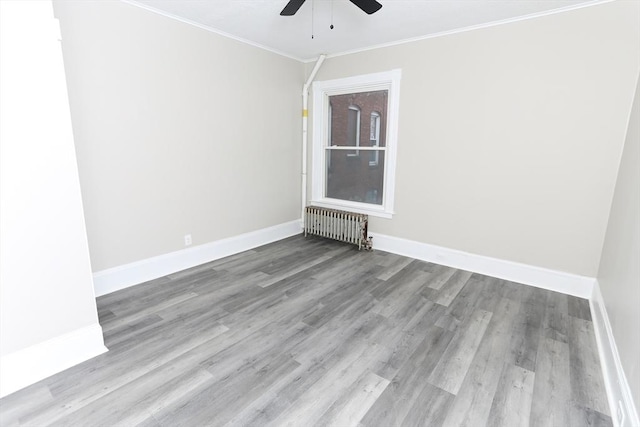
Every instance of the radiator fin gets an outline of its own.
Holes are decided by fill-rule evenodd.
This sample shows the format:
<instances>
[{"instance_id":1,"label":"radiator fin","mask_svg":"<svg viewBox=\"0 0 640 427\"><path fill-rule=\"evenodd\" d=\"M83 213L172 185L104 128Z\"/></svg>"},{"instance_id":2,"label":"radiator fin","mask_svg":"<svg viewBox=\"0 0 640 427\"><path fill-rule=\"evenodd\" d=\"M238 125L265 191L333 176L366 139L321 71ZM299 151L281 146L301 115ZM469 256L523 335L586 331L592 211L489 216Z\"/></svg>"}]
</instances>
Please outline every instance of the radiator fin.
<instances>
[{"instance_id":1,"label":"radiator fin","mask_svg":"<svg viewBox=\"0 0 640 427\"><path fill-rule=\"evenodd\" d=\"M328 238L357 245L359 249L372 250L372 245L371 238L367 236L368 232L368 215L312 206L305 207L304 228L304 232L305 236L309 234Z\"/></svg>"}]
</instances>

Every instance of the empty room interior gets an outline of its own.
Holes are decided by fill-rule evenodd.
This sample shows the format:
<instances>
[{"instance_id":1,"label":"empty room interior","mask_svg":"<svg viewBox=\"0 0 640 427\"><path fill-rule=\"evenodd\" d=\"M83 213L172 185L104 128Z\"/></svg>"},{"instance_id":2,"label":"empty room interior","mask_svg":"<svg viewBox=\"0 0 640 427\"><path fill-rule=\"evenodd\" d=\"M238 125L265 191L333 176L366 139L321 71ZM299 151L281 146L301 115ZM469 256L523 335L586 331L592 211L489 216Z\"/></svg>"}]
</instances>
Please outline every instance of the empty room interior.
<instances>
[{"instance_id":1,"label":"empty room interior","mask_svg":"<svg viewBox=\"0 0 640 427\"><path fill-rule=\"evenodd\" d=\"M640 36L640 0L487 1L315 0L299 1L1 0L0 121L0 426L287 426L640 426Z\"/></svg>"}]
</instances>

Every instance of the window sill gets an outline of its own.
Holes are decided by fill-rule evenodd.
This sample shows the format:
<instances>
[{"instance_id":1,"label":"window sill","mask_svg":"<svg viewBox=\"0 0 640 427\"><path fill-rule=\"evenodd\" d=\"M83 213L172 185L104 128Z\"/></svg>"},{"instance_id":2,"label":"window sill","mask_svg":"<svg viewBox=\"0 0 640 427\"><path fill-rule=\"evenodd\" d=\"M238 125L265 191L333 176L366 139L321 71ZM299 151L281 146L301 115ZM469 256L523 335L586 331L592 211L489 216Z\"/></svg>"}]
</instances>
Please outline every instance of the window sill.
<instances>
[{"instance_id":1,"label":"window sill","mask_svg":"<svg viewBox=\"0 0 640 427\"><path fill-rule=\"evenodd\" d=\"M392 219L394 212L385 210L382 206L378 207L368 206L367 204L355 202L343 201L335 199L325 199L321 200L311 200L310 205L314 206L347 211L365 214L375 217L390 219Z\"/></svg>"}]
</instances>

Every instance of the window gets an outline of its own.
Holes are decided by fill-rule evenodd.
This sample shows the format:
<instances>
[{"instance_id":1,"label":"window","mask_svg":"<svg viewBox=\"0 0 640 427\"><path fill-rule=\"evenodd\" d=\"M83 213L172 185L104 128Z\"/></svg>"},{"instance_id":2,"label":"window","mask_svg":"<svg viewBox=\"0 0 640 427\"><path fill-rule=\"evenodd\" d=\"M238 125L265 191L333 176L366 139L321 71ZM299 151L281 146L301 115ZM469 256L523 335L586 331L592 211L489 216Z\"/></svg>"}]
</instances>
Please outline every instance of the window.
<instances>
[{"instance_id":1,"label":"window","mask_svg":"<svg viewBox=\"0 0 640 427\"><path fill-rule=\"evenodd\" d=\"M379 147L380 137L380 113L375 111L371 113L370 122L370 145L373 147ZM369 153L370 154L369 165L372 166L378 166L379 158L379 150L374 150Z\"/></svg>"},{"instance_id":2,"label":"window","mask_svg":"<svg viewBox=\"0 0 640 427\"><path fill-rule=\"evenodd\" d=\"M391 218L393 213L399 96L400 70L313 83L313 100L312 201L315 205L364 213L376 216Z\"/></svg>"},{"instance_id":3,"label":"window","mask_svg":"<svg viewBox=\"0 0 640 427\"><path fill-rule=\"evenodd\" d=\"M356 147L360 145L360 108L354 105L349 105L347 109L347 118L346 141L346 146L352 146ZM359 155L359 151L357 149L354 153L346 154L349 156L355 156ZM329 132L331 132L331 123L329 127ZM330 118L329 120L332 123Z\"/></svg>"}]
</instances>

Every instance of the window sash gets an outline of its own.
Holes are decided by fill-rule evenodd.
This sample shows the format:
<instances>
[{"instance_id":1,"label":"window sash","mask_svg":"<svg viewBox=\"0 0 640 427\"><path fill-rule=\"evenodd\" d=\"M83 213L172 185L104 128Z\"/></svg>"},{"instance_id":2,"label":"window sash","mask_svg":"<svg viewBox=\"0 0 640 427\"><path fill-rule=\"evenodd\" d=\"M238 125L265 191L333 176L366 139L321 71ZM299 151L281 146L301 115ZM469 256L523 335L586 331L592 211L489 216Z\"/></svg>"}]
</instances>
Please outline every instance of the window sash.
<instances>
[{"instance_id":1,"label":"window sash","mask_svg":"<svg viewBox=\"0 0 640 427\"><path fill-rule=\"evenodd\" d=\"M314 205L337 209L344 209L386 218L392 218L394 205L398 119L401 70L397 69L391 71L324 81L317 81L313 83L313 113L312 117L313 131L311 201ZM330 198L326 196L326 180L328 176L327 161L328 150L354 150L354 146L330 146L327 137L329 133L327 115L329 111L329 96L365 92L383 90L388 90L385 136L385 146L359 146L357 150L379 154L380 151L384 152L385 160L382 165L383 169L383 205L376 205Z\"/></svg>"},{"instance_id":2,"label":"window sash","mask_svg":"<svg viewBox=\"0 0 640 427\"><path fill-rule=\"evenodd\" d=\"M340 146L334 145L332 146L325 146L324 148L328 150L335 150L358 151L386 151L387 147L373 146L357 146L357 148L353 146Z\"/></svg>"}]
</instances>

